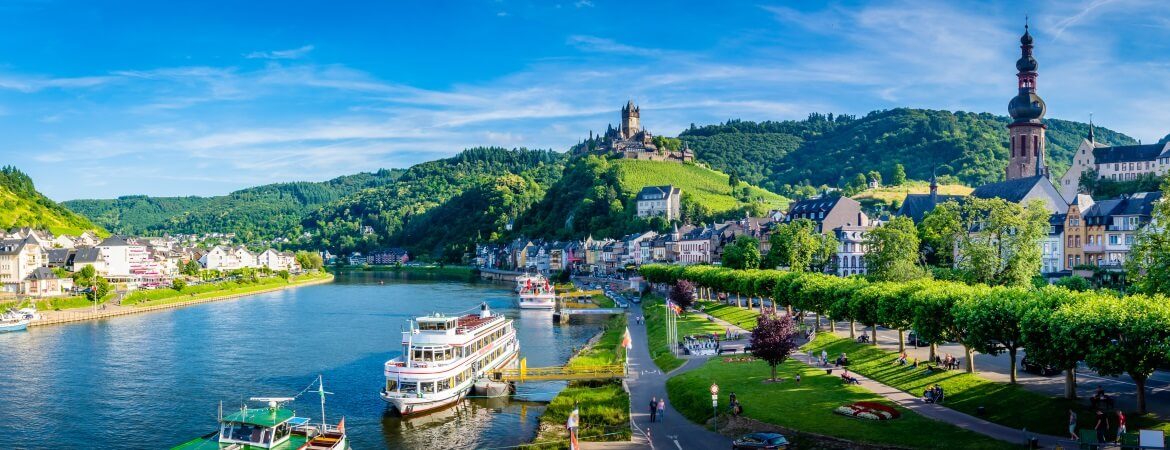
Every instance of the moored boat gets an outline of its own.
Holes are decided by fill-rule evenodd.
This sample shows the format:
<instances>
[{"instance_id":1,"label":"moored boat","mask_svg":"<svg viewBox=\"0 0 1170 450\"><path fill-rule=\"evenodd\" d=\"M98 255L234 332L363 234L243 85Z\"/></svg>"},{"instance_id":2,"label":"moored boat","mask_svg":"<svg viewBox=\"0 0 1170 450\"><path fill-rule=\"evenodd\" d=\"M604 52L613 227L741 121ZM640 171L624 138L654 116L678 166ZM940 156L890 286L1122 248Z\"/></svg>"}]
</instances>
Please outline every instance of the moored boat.
<instances>
[{"instance_id":1,"label":"moored boat","mask_svg":"<svg viewBox=\"0 0 1170 450\"><path fill-rule=\"evenodd\" d=\"M220 418L220 429L206 436L192 440L172 448L172 450L350 450L343 418L335 426L327 424L325 417L323 380L320 376L317 381L318 392L321 396L321 423L315 425L308 417L298 417L287 405L296 397L253 397L248 400L266 405L259 408L250 408L245 405L239 411Z\"/></svg>"},{"instance_id":2,"label":"moored boat","mask_svg":"<svg viewBox=\"0 0 1170 450\"><path fill-rule=\"evenodd\" d=\"M521 309L545 309L550 310L555 308L556 300L556 295L554 287L545 279L542 277L530 281L520 290L518 304Z\"/></svg>"},{"instance_id":3,"label":"moored boat","mask_svg":"<svg viewBox=\"0 0 1170 450\"><path fill-rule=\"evenodd\" d=\"M30 321L30 319L21 314L5 313L0 318L0 333L5 332L12 332L26 330Z\"/></svg>"},{"instance_id":4,"label":"moored boat","mask_svg":"<svg viewBox=\"0 0 1170 450\"><path fill-rule=\"evenodd\" d=\"M462 399L472 391L476 382L487 374L514 362L520 349L512 319L491 312L485 303L480 306L479 313L456 317L436 314L417 318L410 323L410 330L402 332L403 354L386 362L384 368L386 381L380 395L401 416L415 415L452 405Z\"/></svg>"}]
</instances>

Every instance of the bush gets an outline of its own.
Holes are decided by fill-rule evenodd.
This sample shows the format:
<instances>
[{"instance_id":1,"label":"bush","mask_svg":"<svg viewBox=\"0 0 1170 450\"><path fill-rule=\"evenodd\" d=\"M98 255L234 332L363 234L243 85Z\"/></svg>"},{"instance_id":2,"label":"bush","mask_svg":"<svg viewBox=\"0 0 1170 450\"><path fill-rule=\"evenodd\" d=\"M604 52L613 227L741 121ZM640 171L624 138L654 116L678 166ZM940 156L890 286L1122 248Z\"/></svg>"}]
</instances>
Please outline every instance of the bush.
<instances>
[{"instance_id":1,"label":"bush","mask_svg":"<svg viewBox=\"0 0 1170 450\"><path fill-rule=\"evenodd\" d=\"M187 285L186 281L179 278L177 278L172 281L171 288L176 291L181 292Z\"/></svg>"}]
</instances>

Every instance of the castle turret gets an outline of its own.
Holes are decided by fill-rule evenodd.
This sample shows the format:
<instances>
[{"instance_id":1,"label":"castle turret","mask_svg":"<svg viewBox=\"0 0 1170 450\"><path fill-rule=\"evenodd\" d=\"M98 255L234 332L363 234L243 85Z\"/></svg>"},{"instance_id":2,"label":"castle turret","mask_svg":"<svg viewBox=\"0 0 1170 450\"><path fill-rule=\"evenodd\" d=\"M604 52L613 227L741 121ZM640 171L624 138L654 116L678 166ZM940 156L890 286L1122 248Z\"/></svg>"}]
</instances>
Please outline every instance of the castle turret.
<instances>
[{"instance_id":1,"label":"castle turret","mask_svg":"<svg viewBox=\"0 0 1170 450\"><path fill-rule=\"evenodd\" d=\"M621 138L626 139L630 139L640 131L640 108L629 100L626 106L622 108L622 120L620 130Z\"/></svg>"},{"instance_id":2,"label":"castle turret","mask_svg":"<svg viewBox=\"0 0 1170 450\"><path fill-rule=\"evenodd\" d=\"M1009 102L1009 113L1013 121L1008 127L1010 131L1010 156L1005 176L1009 180L1038 175L1048 175L1048 170L1045 164L1046 127L1042 122L1046 109L1045 102L1036 94L1036 85L1038 64L1033 55L1033 38L1030 34L1028 25L1025 25L1025 32L1021 38L1021 58L1016 62L1018 83L1018 94Z\"/></svg>"}]
</instances>

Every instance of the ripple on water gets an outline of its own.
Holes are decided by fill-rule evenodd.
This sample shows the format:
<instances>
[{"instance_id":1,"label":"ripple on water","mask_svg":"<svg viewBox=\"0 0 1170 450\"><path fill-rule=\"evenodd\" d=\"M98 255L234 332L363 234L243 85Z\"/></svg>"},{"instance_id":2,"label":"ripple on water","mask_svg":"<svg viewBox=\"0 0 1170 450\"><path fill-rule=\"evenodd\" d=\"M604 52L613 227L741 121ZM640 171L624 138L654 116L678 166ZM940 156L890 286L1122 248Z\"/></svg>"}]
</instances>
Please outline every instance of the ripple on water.
<instances>
[{"instance_id":1,"label":"ripple on water","mask_svg":"<svg viewBox=\"0 0 1170 450\"><path fill-rule=\"evenodd\" d=\"M5 440L29 448L166 448L213 431L219 401L230 411L250 396L295 394L321 373L330 392L327 415L332 423L343 415L356 448L465 448L516 445L532 438L543 404L519 400L470 399L453 408L417 418L403 419L390 413L376 394L382 383L382 363L400 352L400 333L406 319L432 312L452 312L475 308L481 301L516 320L524 356L532 367L559 364L599 329L599 325L553 326L549 312L517 311L509 285L401 278L385 273L340 274L336 283L261 294L243 300L219 302L94 322L31 329L27 332L0 334L0 429ZM518 399L548 401L563 387L563 383L531 383L518 387ZM292 404L300 414L320 416L316 396L305 396Z\"/></svg>"}]
</instances>

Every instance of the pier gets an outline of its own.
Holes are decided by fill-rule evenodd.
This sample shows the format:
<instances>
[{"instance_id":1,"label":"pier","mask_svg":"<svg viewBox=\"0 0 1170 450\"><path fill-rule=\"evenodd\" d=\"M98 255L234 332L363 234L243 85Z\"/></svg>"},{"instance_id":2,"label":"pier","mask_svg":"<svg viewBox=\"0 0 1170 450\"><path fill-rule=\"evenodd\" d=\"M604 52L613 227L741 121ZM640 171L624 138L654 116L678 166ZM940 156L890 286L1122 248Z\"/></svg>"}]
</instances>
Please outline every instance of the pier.
<instances>
[{"instance_id":1,"label":"pier","mask_svg":"<svg viewBox=\"0 0 1170 450\"><path fill-rule=\"evenodd\" d=\"M564 366L533 368L527 368L526 359L521 359L519 367L500 369L489 373L489 378L494 381L509 382L544 381L568 381L601 380L624 378L626 374L626 367L620 364L599 366Z\"/></svg>"}]
</instances>

